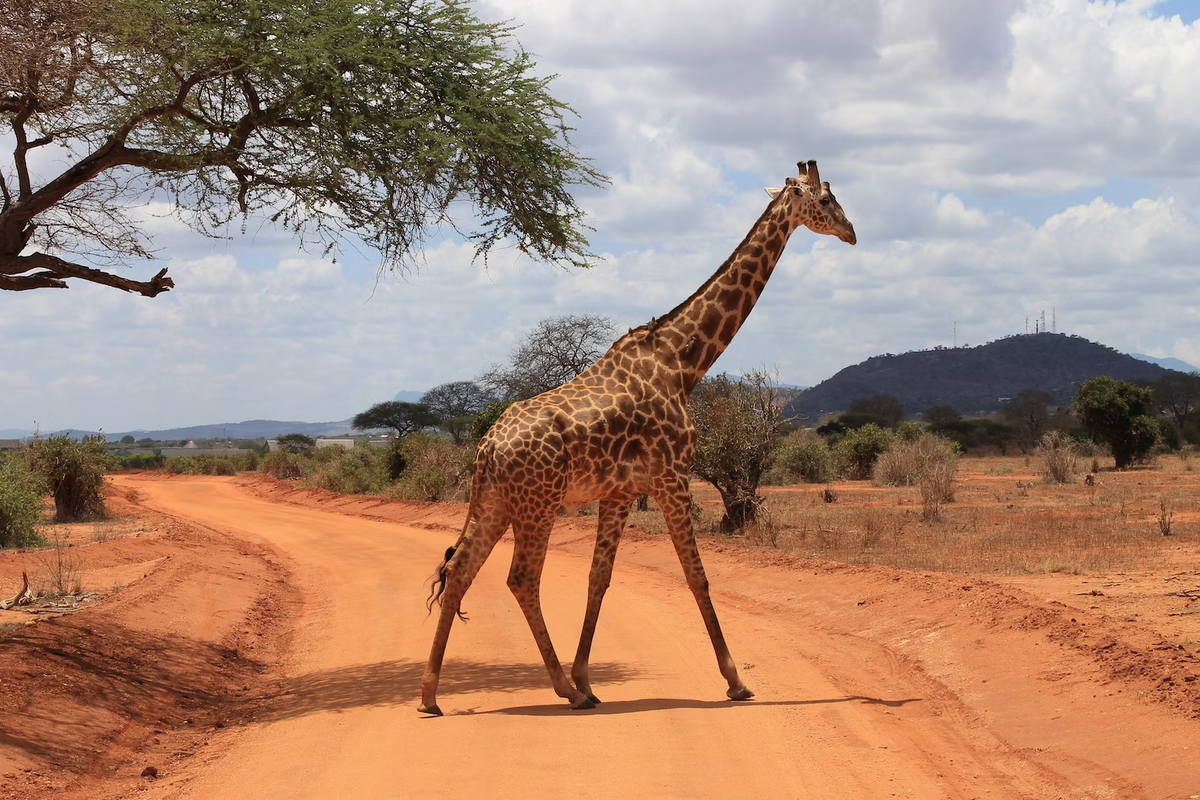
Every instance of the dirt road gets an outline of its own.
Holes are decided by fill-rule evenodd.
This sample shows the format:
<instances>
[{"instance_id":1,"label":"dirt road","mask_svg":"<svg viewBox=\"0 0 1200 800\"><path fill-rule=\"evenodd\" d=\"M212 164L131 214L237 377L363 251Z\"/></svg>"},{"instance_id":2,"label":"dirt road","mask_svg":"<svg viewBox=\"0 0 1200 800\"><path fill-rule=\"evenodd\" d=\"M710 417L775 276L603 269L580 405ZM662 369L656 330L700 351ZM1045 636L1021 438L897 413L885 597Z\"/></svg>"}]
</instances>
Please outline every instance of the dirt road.
<instances>
[{"instance_id":1,"label":"dirt road","mask_svg":"<svg viewBox=\"0 0 1200 800\"><path fill-rule=\"evenodd\" d=\"M435 720L417 714L418 685L435 624L424 608L428 577L457 532L463 508L333 513L253 495L235 479L144 480L120 475L150 508L270 549L289 571L296 598L289 646L276 671L276 687L252 723L216 730L204 753L140 788L139 797L215 798L380 797L1060 797L1192 797L1200 795L1200 726L1184 695L1155 696L1145 675L1126 675L1097 655L1139 645L1113 624L982 581L785 559L763 551L725 551L711 540L702 545L717 608L733 653L756 698L748 703L729 703L698 613L667 540L634 534L623 544L593 649L593 686L603 702L595 711L573 712L554 695L523 617L504 584L512 544L501 542L464 601L471 622L455 625L438 698L446 716ZM591 539L583 520L560 525L547 560L542 592L547 622L560 655L570 658L583 612ZM1119 643L1092 646L1092 635Z\"/></svg>"}]
</instances>

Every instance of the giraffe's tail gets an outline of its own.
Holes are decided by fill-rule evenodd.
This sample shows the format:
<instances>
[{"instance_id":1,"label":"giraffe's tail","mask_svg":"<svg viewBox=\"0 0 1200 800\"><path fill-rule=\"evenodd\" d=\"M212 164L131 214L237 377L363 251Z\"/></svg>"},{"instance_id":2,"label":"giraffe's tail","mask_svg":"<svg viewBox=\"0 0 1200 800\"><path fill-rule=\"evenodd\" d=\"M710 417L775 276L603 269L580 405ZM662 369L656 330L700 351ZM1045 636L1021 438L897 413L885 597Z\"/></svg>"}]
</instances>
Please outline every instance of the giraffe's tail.
<instances>
[{"instance_id":1,"label":"giraffe's tail","mask_svg":"<svg viewBox=\"0 0 1200 800\"><path fill-rule=\"evenodd\" d=\"M431 613L434 603L440 605L442 596L445 590L448 578L448 565L461 543L461 537L459 542L447 549L443 560L437 569L432 583L430 596L427 600L427 610ZM460 608L457 612L458 617L465 622L468 618Z\"/></svg>"}]
</instances>

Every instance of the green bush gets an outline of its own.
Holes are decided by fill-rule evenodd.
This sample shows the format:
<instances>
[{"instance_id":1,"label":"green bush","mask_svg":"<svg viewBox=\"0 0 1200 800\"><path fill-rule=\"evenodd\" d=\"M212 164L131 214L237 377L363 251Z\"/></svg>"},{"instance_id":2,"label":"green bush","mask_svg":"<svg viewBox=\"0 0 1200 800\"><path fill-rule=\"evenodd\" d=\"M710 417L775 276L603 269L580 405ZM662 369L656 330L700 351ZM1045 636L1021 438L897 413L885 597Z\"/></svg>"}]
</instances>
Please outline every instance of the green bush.
<instances>
[{"instance_id":1,"label":"green bush","mask_svg":"<svg viewBox=\"0 0 1200 800\"><path fill-rule=\"evenodd\" d=\"M269 453L263 457L259 466L260 472L274 477L278 479L295 479L303 477L303 459L299 454L283 450Z\"/></svg>"},{"instance_id":2,"label":"green bush","mask_svg":"<svg viewBox=\"0 0 1200 800\"><path fill-rule=\"evenodd\" d=\"M873 423L869 423L861 427L846 431L831 449L831 458L836 471L847 478L855 480L864 480L870 477L872 469L879 456L891 447L894 437L892 432Z\"/></svg>"},{"instance_id":3,"label":"green bush","mask_svg":"<svg viewBox=\"0 0 1200 800\"><path fill-rule=\"evenodd\" d=\"M55 501L56 521L63 522L102 517L106 514L103 496L103 475L114 467L113 461L108 455L104 436L99 434L77 441L65 435L33 440L27 451L30 469L48 485Z\"/></svg>"},{"instance_id":4,"label":"green bush","mask_svg":"<svg viewBox=\"0 0 1200 800\"><path fill-rule=\"evenodd\" d=\"M29 469L22 456L0 453L0 548L23 547L43 544L44 540L35 529L41 518L42 500L45 488L41 481Z\"/></svg>"},{"instance_id":5,"label":"green bush","mask_svg":"<svg viewBox=\"0 0 1200 800\"><path fill-rule=\"evenodd\" d=\"M118 469L142 469L155 470L163 468L165 460L161 455L149 454L142 453L119 456L114 457Z\"/></svg>"},{"instance_id":6,"label":"green bush","mask_svg":"<svg viewBox=\"0 0 1200 800\"><path fill-rule=\"evenodd\" d=\"M364 445L348 450L336 446L319 449L312 454L313 469L307 474L306 483L319 488L346 494L367 494L380 492L386 484L386 453L380 449Z\"/></svg>"},{"instance_id":7,"label":"green bush","mask_svg":"<svg viewBox=\"0 0 1200 800\"><path fill-rule=\"evenodd\" d=\"M778 447L775 457L775 471L782 473L783 477L792 482L827 483L831 476L830 452L818 436L806 431L801 431L786 438Z\"/></svg>"},{"instance_id":8,"label":"green bush","mask_svg":"<svg viewBox=\"0 0 1200 800\"><path fill-rule=\"evenodd\" d=\"M925 427L918 422L909 420L900 422L897 426L895 431L897 439L906 442L914 442L920 439L925 433Z\"/></svg>"},{"instance_id":9,"label":"green bush","mask_svg":"<svg viewBox=\"0 0 1200 800\"><path fill-rule=\"evenodd\" d=\"M399 498L432 501L466 500L469 496L471 478L475 455L474 448L456 445L446 439L419 433L409 435L400 440L399 449L406 466L389 493Z\"/></svg>"}]
</instances>

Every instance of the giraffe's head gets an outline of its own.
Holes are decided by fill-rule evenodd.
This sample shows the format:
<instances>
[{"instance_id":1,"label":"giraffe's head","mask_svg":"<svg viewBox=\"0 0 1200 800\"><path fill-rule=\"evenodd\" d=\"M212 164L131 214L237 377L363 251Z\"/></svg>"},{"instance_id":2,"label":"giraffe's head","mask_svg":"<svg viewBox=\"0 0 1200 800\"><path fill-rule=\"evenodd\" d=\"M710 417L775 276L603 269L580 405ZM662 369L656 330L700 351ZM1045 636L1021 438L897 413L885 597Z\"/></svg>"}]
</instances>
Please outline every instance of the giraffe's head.
<instances>
[{"instance_id":1,"label":"giraffe's head","mask_svg":"<svg viewBox=\"0 0 1200 800\"><path fill-rule=\"evenodd\" d=\"M784 188L767 188L767 193L773 198L780 198L779 202L789 204L789 214L795 223L807 227L817 234L832 235L852 245L856 243L855 231L830 189L829 183L820 181L816 161L798 162L800 178L788 178Z\"/></svg>"}]
</instances>

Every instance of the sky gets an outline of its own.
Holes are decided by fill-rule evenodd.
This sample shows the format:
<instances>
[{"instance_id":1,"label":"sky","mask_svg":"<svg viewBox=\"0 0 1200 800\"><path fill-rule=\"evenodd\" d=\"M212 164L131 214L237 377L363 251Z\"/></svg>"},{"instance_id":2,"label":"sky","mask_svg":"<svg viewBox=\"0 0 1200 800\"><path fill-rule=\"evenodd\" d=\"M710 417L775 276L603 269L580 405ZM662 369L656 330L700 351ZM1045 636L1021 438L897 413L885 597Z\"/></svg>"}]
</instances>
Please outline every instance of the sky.
<instances>
[{"instance_id":1,"label":"sky","mask_svg":"<svg viewBox=\"0 0 1200 800\"><path fill-rule=\"evenodd\" d=\"M432 243L414 274L378 279L371 251L344 252L337 260L300 249L291 236L254 221L225 239L206 239L148 206L141 214L158 250L158 264L132 263L123 273L144 279L168 265L177 287L153 300L75 281L66 291L0 292L0 429L144 430L261 418L309 421L342 420L394 394L476 377L506 357L540 318L569 313L603 313L622 331L670 309L709 277L740 241L769 201L762 190L796 174L795 162L814 158L858 232L857 247L802 231L793 236L760 303L713 371L734 373L766 366L785 384L812 385L874 354L983 343L1023 331L1044 311L1057 328L1122 350L1200 362L1200 0L992 0L980 4L951 0L694 0L685 5L663 0L488 0L474 6L485 20L511 20L542 75L556 74L550 91L578 111L572 142L612 179L608 189L578 191L600 262L590 270L564 271L502 249L483 268L467 245L448 237Z\"/></svg>"}]
</instances>

